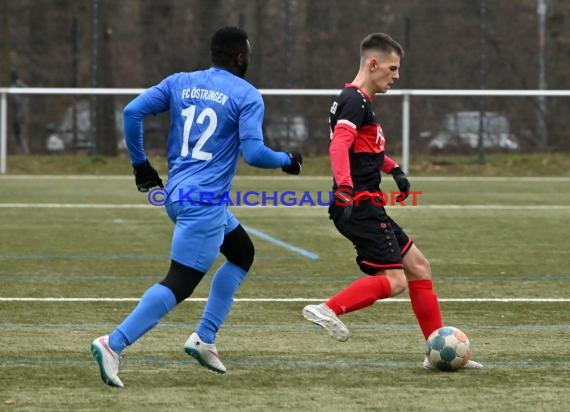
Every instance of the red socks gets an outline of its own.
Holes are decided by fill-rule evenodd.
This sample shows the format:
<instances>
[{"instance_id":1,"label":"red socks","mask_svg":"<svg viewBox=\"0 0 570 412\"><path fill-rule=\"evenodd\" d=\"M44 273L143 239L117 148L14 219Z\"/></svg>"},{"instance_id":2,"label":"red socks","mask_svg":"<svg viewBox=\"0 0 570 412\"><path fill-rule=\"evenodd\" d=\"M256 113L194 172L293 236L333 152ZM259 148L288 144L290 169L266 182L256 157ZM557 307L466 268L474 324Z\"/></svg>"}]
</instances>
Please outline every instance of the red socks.
<instances>
[{"instance_id":1,"label":"red socks","mask_svg":"<svg viewBox=\"0 0 570 412\"><path fill-rule=\"evenodd\" d=\"M431 280L416 280L408 282L408 286L411 303L414 312L426 340L433 331L443 326L441 314L437 296L433 289L432 282Z\"/></svg>"},{"instance_id":2,"label":"red socks","mask_svg":"<svg viewBox=\"0 0 570 412\"><path fill-rule=\"evenodd\" d=\"M359 279L337 294L329 299L326 303L333 312L337 315L344 314L358 310L373 304L378 300L390 297L391 293L391 287L387 276L370 276L368 277ZM412 307L421 329L426 340L433 331L443 326L441 314L437 296L433 289L432 280L416 280L408 282L409 293Z\"/></svg>"},{"instance_id":3,"label":"red socks","mask_svg":"<svg viewBox=\"0 0 570 412\"><path fill-rule=\"evenodd\" d=\"M333 312L337 315L343 314L358 310L371 305L378 300L390 297L391 293L391 287L387 276L369 276L358 280L354 282L346 288L329 299L326 303Z\"/></svg>"}]
</instances>

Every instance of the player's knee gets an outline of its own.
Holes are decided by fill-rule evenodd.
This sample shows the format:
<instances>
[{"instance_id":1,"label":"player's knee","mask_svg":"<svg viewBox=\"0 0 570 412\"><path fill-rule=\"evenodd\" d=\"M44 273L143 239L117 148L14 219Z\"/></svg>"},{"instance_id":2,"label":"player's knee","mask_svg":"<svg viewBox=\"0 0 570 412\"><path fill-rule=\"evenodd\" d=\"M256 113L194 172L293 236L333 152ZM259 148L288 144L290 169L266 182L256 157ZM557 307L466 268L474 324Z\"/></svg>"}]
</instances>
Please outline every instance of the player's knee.
<instances>
[{"instance_id":1,"label":"player's knee","mask_svg":"<svg viewBox=\"0 0 570 412\"><path fill-rule=\"evenodd\" d=\"M169 288L175 296L177 303L180 303L191 295L206 273L202 272L172 260L171 261L171 266L165 278L160 283L160 284Z\"/></svg>"},{"instance_id":2,"label":"player's knee","mask_svg":"<svg viewBox=\"0 0 570 412\"><path fill-rule=\"evenodd\" d=\"M408 280L428 280L432 279L432 271L430 263L428 260L418 248L413 245L412 246L409 251L405 254L403 258L404 268Z\"/></svg>"},{"instance_id":3,"label":"player's knee","mask_svg":"<svg viewBox=\"0 0 570 412\"><path fill-rule=\"evenodd\" d=\"M420 264L422 273L424 274L426 280L427 279L432 279L432 274L431 265L428 259L424 257L421 263Z\"/></svg>"},{"instance_id":4,"label":"player's knee","mask_svg":"<svg viewBox=\"0 0 570 412\"><path fill-rule=\"evenodd\" d=\"M391 290L391 296L396 296L406 291L408 285L406 277L403 270L386 270L386 276L390 282Z\"/></svg>"},{"instance_id":5,"label":"player's knee","mask_svg":"<svg viewBox=\"0 0 570 412\"><path fill-rule=\"evenodd\" d=\"M410 280L432 280L432 274L430 262L422 255L422 256L414 260L412 265L408 268L406 268L406 271Z\"/></svg>"},{"instance_id":6,"label":"player's knee","mask_svg":"<svg viewBox=\"0 0 570 412\"><path fill-rule=\"evenodd\" d=\"M255 252L254 246L249 236L242 226L238 225L235 229L226 235L220 250L227 260L232 263L241 268L247 272L253 264Z\"/></svg>"}]
</instances>

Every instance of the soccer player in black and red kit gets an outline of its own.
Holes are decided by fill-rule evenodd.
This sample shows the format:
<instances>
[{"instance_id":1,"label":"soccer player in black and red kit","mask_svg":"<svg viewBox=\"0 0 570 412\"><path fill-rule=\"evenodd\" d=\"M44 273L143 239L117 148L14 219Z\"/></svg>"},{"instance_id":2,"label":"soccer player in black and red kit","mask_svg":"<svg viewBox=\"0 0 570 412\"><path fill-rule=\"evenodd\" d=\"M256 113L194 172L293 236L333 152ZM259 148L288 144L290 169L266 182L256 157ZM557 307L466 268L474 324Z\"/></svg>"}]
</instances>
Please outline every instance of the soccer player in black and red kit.
<instances>
[{"instance_id":1,"label":"soccer player in black and red kit","mask_svg":"<svg viewBox=\"0 0 570 412\"><path fill-rule=\"evenodd\" d=\"M334 179L333 190L335 195L329 209L329 215L338 231L353 243L357 252L356 260L362 272L370 276L359 279L320 305L308 305L303 310L304 317L327 330L332 337L340 341L346 341L350 333L338 316L370 306L378 300L399 295L408 288L412 307L425 338L443 325L437 296L433 289L431 268L428 260L397 223L388 216L383 206L386 202L380 191L381 172L391 174L400 190L397 200L404 201L410 190L410 184L406 175L394 160L385 154L385 136L372 108L372 98L378 93L386 93L399 77L400 61L404 54L403 48L386 33L373 33L364 38L361 44L360 68L353 82L347 84L332 105L329 116L331 138L329 151ZM464 367L472 369L482 368L481 364L470 360ZM425 357L423 367L431 369L429 361Z\"/></svg>"}]
</instances>

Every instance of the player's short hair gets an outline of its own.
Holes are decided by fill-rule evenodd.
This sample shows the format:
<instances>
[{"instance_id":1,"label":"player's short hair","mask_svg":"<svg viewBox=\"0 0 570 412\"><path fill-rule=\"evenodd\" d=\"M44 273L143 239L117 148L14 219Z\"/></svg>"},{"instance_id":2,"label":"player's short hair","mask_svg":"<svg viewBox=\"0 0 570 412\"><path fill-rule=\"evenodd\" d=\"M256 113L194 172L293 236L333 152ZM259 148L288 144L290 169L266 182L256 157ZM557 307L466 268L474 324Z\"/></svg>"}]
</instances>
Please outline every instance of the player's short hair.
<instances>
[{"instance_id":1,"label":"player's short hair","mask_svg":"<svg viewBox=\"0 0 570 412\"><path fill-rule=\"evenodd\" d=\"M379 32L370 34L363 39L360 46L360 52L362 57L367 51L374 50L380 51L386 53L396 52L400 57L404 57L404 49L400 44L387 34Z\"/></svg>"},{"instance_id":2,"label":"player's short hair","mask_svg":"<svg viewBox=\"0 0 570 412\"><path fill-rule=\"evenodd\" d=\"M247 45L248 35L243 29L235 26L226 26L217 30L212 37L210 46L212 63L216 65L226 66L230 64L233 59L240 53L246 53L248 49Z\"/></svg>"}]
</instances>

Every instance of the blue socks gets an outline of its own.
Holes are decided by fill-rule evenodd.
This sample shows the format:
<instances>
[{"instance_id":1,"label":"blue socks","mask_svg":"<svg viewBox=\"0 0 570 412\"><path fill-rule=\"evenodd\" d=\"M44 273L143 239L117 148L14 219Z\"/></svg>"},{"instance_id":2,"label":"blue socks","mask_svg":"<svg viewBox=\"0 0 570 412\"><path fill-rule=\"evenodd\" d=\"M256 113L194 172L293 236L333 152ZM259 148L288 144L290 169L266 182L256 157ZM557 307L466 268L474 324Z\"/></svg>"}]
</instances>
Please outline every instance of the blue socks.
<instances>
[{"instance_id":1,"label":"blue socks","mask_svg":"<svg viewBox=\"0 0 570 412\"><path fill-rule=\"evenodd\" d=\"M209 297L201 319L197 329L197 333L201 340L207 343L214 343L217 331L225 320L230 311L235 293L248 273L240 267L229 262L225 262L213 276Z\"/></svg>"},{"instance_id":2,"label":"blue socks","mask_svg":"<svg viewBox=\"0 0 570 412\"><path fill-rule=\"evenodd\" d=\"M124 321L109 335L109 345L111 349L117 353L121 353L126 346L132 344L148 331L159 323L160 319L173 309L176 305L176 298L170 289L160 284L155 284L146 291L141 298L140 302Z\"/></svg>"},{"instance_id":3,"label":"blue socks","mask_svg":"<svg viewBox=\"0 0 570 412\"><path fill-rule=\"evenodd\" d=\"M123 322L109 335L109 347L117 353L121 353L125 347L132 344L148 331L157 325L162 318L176 306L177 302L174 293L168 288L159 284L155 284L144 293L139 303ZM196 332L205 343L214 343L217 332L227 317L232 306L235 293L247 275L247 271L229 262L225 262L213 276L209 297L201 319Z\"/></svg>"}]
</instances>

